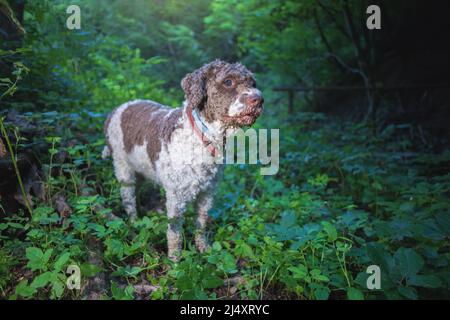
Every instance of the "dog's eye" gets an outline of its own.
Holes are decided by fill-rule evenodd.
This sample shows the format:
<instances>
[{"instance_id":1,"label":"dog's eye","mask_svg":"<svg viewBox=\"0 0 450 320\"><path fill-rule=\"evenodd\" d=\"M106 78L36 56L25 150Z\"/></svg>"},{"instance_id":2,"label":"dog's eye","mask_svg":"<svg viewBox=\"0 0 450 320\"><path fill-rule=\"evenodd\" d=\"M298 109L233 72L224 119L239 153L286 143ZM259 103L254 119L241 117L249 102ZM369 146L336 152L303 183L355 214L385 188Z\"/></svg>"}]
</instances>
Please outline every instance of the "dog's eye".
<instances>
[{"instance_id":1,"label":"dog's eye","mask_svg":"<svg viewBox=\"0 0 450 320\"><path fill-rule=\"evenodd\" d=\"M227 80L223 80L225 81L223 82L226 87L232 87L234 83L232 79L225 79Z\"/></svg>"},{"instance_id":2,"label":"dog's eye","mask_svg":"<svg viewBox=\"0 0 450 320\"><path fill-rule=\"evenodd\" d=\"M246 85L250 87L256 88L256 81L253 79L251 78L246 80Z\"/></svg>"}]
</instances>

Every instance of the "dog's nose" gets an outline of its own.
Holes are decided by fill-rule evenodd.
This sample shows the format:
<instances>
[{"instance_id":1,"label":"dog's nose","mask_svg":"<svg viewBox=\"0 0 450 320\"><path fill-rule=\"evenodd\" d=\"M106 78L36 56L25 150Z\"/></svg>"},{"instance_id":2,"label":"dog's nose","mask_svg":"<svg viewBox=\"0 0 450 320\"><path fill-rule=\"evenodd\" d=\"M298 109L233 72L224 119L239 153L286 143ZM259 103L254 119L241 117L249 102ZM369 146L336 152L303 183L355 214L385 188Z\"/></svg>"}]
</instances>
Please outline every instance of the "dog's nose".
<instances>
[{"instance_id":1,"label":"dog's nose","mask_svg":"<svg viewBox=\"0 0 450 320\"><path fill-rule=\"evenodd\" d=\"M247 105L250 106L262 105L262 104L264 101L263 96L257 93L253 93L249 95L248 95L245 100Z\"/></svg>"}]
</instances>

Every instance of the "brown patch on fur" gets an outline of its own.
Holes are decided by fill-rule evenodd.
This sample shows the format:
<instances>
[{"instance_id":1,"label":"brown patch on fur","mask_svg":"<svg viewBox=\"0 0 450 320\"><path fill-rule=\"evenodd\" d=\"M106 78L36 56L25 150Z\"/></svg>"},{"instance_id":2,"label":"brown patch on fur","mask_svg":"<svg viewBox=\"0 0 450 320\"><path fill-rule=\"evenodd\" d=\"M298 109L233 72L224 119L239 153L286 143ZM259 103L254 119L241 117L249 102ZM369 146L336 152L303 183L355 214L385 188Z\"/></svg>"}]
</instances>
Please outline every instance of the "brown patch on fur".
<instances>
[{"instance_id":1,"label":"brown patch on fur","mask_svg":"<svg viewBox=\"0 0 450 320\"><path fill-rule=\"evenodd\" d=\"M131 152L134 146L139 145L143 145L147 140L147 152L153 164L158 159L163 143L168 143L174 130L178 127L177 124L182 114L182 108L172 109L158 104L145 101L147 102L138 102L128 107L122 112L121 119L121 127L123 134L124 146L127 153Z\"/></svg>"}]
</instances>

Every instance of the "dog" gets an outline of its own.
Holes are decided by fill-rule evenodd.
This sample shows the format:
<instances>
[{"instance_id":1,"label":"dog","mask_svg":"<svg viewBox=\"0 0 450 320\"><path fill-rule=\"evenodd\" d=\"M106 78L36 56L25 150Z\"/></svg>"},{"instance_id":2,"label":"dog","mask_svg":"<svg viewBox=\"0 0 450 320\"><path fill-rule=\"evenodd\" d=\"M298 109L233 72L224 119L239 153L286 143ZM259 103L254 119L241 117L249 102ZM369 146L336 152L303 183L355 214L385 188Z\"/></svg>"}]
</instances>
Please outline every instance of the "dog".
<instances>
[{"instance_id":1,"label":"dog","mask_svg":"<svg viewBox=\"0 0 450 320\"><path fill-rule=\"evenodd\" d=\"M115 175L120 184L120 192L124 209L132 221L137 217L135 190L137 176L141 176L154 182L165 189L167 214L169 219L167 232L168 256L172 261L178 261L181 254L183 215L188 204L195 201L198 213L196 224L195 243L198 250L203 253L208 246L205 233L208 215L208 211L212 208L215 188L223 170L223 164L217 164L214 160L219 154L225 138L234 129L252 125L261 114L264 100L261 92L256 87L254 76L246 67L239 63L229 63L219 60L215 60L188 74L180 82L185 94L185 100L182 107L171 108L149 100L137 100L125 103L113 110L106 119L104 127L106 142L102 157L112 156Z\"/></svg>"}]
</instances>

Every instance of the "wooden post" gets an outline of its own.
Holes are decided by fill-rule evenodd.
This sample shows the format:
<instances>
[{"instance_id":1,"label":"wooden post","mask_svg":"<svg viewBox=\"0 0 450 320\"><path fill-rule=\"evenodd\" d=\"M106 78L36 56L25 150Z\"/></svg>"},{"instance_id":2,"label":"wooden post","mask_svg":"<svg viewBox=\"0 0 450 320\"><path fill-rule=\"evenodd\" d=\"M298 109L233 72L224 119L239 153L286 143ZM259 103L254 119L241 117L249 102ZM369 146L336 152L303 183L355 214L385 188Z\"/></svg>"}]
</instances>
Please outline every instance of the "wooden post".
<instances>
[{"instance_id":1,"label":"wooden post","mask_svg":"<svg viewBox=\"0 0 450 320\"><path fill-rule=\"evenodd\" d=\"M294 90L288 90L288 111L289 115L292 115L293 113L294 94L295 93Z\"/></svg>"}]
</instances>

